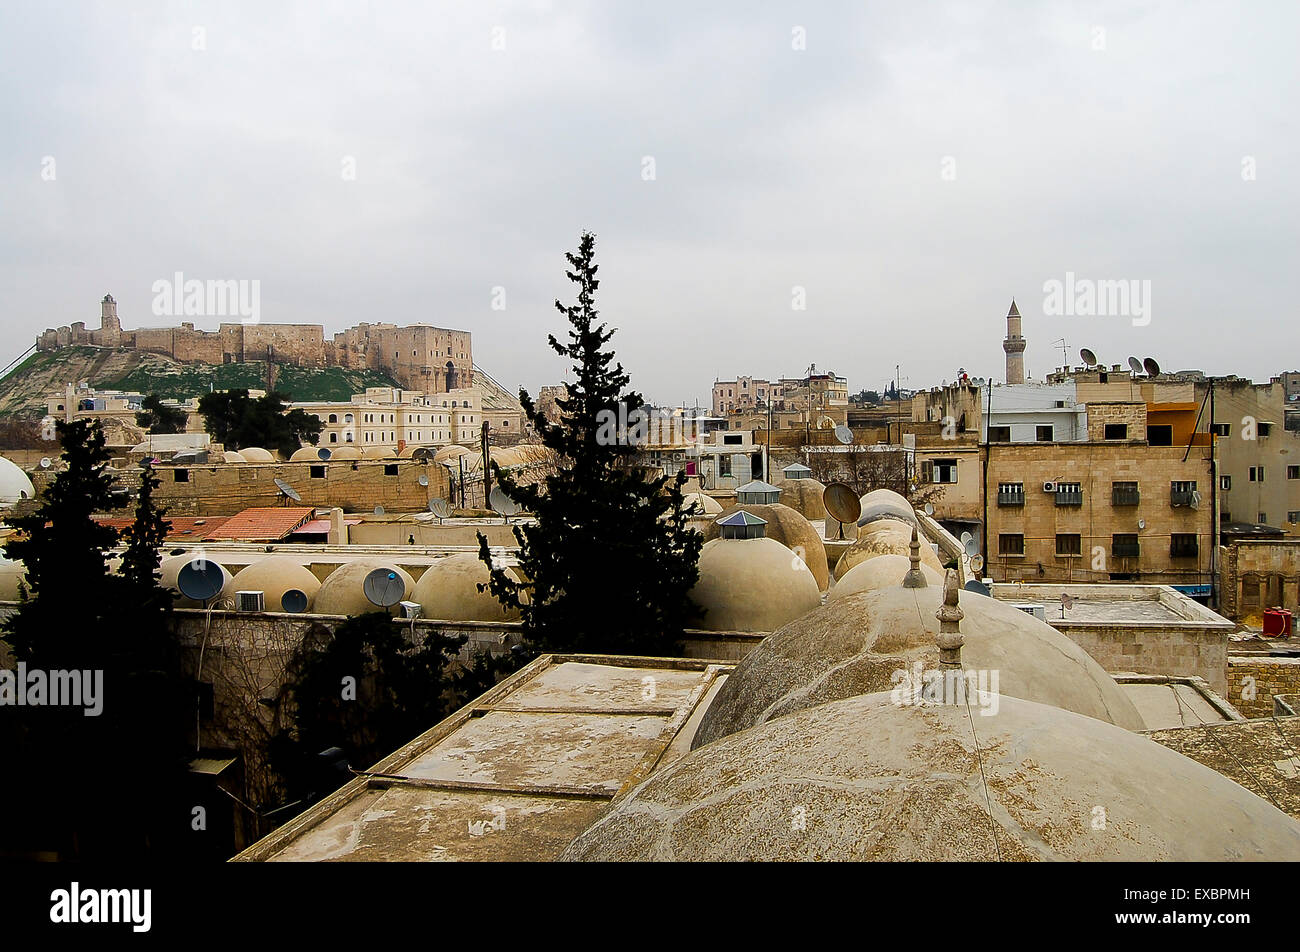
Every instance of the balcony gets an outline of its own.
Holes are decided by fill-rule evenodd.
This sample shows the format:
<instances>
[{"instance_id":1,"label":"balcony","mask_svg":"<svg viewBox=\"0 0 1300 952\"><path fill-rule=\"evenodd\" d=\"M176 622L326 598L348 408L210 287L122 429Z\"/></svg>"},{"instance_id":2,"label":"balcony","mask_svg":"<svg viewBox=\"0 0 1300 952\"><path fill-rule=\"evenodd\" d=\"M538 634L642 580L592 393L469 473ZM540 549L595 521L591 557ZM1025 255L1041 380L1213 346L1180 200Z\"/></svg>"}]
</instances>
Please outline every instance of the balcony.
<instances>
[{"instance_id":1,"label":"balcony","mask_svg":"<svg viewBox=\"0 0 1300 952\"><path fill-rule=\"evenodd\" d=\"M997 493L997 505L1000 507L1007 507L1024 506L1025 502L1025 494L1023 488L1015 490L1009 490L1005 491L1001 490Z\"/></svg>"},{"instance_id":2,"label":"balcony","mask_svg":"<svg viewBox=\"0 0 1300 952\"><path fill-rule=\"evenodd\" d=\"M1193 500L1194 490L1183 490L1171 489L1170 498L1170 505L1175 508L1182 507L1191 507Z\"/></svg>"},{"instance_id":3,"label":"balcony","mask_svg":"<svg viewBox=\"0 0 1300 952\"><path fill-rule=\"evenodd\" d=\"M1055 502L1056 506L1081 506L1083 501L1083 494L1081 490L1069 490L1065 491L1059 490L1055 494Z\"/></svg>"},{"instance_id":4,"label":"balcony","mask_svg":"<svg viewBox=\"0 0 1300 952\"><path fill-rule=\"evenodd\" d=\"M1139 505L1140 501L1140 493L1138 489L1134 488L1114 488L1112 491L1112 505L1115 507L1135 507Z\"/></svg>"}]
</instances>

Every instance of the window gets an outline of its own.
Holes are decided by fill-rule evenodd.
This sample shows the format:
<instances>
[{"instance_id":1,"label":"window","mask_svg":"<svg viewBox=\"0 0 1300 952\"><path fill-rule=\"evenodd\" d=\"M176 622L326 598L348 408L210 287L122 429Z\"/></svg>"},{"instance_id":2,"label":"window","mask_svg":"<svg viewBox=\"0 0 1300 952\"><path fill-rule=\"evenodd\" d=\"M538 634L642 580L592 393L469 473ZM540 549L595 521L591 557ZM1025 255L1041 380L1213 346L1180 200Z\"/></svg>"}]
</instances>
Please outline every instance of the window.
<instances>
[{"instance_id":1,"label":"window","mask_svg":"<svg viewBox=\"0 0 1300 952\"><path fill-rule=\"evenodd\" d=\"M933 483L955 484L957 480L957 459L934 459L933 464Z\"/></svg>"},{"instance_id":2,"label":"window","mask_svg":"<svg viewBox=\"0 0 1300 952\"><path fill-rule=\"evenodd\" d=\"M1300 523L1300 511L1288 511L1287 518L1288 523L1293 524Z\"/></svg>"},{"instance_id":3,"label":"window","mask_svg":"<svg viewBox=\"0 0 1300 952\"><path fill-rule=\"evenodd\" d=\"M1127 558L1138 557L1140 553L1138 538L1137 534L1113 534L1112 539L1112 556L1118 558Z\"/></svg>"},{"instance_id":4,"label":"window","mask_svg":"<svg viewBox=\"0 0 1300 952\"><path fill-rule=\"evenodd\" d=\"M1263 512L1259 512L1257 522L1260 524L1268 524L1267 514Z\"/></svg>"},{"instance_id":5,"label":"window","mask_svg":"<svg viewBox=\"0 0 1300 952\"><path fill-rule=\"evenodd\" d=\"M189 482L189 471L185 469L176 469L174 472L174 482L179 483L184 483Z\"/></svg>"},{"instance_id":6,"label":"window","mask_svg":"<svg viewBox=\"0 0 1300 952\"><path fill-rule=\"evenodd\" d=\"M1053 425L1038 425L1036 428L1036 440L1039 442L1053 442Z\"/></svg>"},{"instance_id":7,"label":"window","mask_svg":"<svg viewBox=\"0 0 1300 952\"><path fill-rule=\"evenodd\" d=\"M998 483L997 506L1023 506L1025 501L1023 483L1018 482L1014 483Z\"/></svg>"},{"instance_id":8,"label":"window","mask_svg":"<svg viewBox=\"0 0 1300 952\"><path fill-rule=\"evenodd\" d=\"M1056 552L1057 556L1077 556L1081 555L1081 534L1056 534Z\"/></svg>"},{"instance_id":9,"label":"window","mask_svg":"<svg viewBox=\"0 0 1300 952\"><path fill-rule=\"evenodd\" d=\"M1249 466L1248 481L1253 482L1264 482L1264 467L1262 466Z\"/></svg>"},{"instance_id":10,"label":"window","mask_svg":"<svg viewBox=\"0 0 1300 952\"><path fill-rule=\"evenodd\" d=\"M724 435L723 440L724 444L729 445L738 445L743 443L743 434L738 434L734 435Z\"/></svg>"},{"instance_id":11,"label":"window","mask_svg":"<svg viewBox=\"0 0 1300 952\"><path fill-rule=\"evenodd\" d=\"M329 414L328 418L328 422L332 424L337 422L337 414Z\"/></svg>"},{"instance_id":12,"label":"window","mask_svg":"<svg viewBox=\"0 0 1300 952\"><path fill-rule=\"evenodd\" d=\"M1082 494L1081 483L1075 482L1057 482L1055 493L1055 505L1060 506L1082 506Z\"/></svg>"},{"instance_id":13,"label":"window","mask_svg":"<svg viewBox=\"0 0 1300 952\"><path fill-rule=\"evenodd\" d=\"M998 541L998 552L1000 556L1024 556L1024 538L1023 534L999 534Z\"/></svg>"},{"instance_id":14,"label":"window","mask_svg":"<svg viewBox=\"0 0 1300 952\"><path fill-rule=\"evenodd\" d=\"M329 436L329 443L338 443L338 433L331 433Z\"/></svg>"},{"instance_id":15,"label":"window","mask_svg":"<svg viewBox=\"0 0 1300 952\"><path fill-rule=\"evenodd\" d=\"M1222 475L1220 478L1220 490L1227 491L1231 490L1231 475Z\"/></svg>"},{"instance_id":16,"label":"window","mask_svg":"<svg viewBox=\"0 0 1300 952\"><path fill-rule=\"evenodd\" d=\"M1300 465L1288 465L1286 469L1286 478L1289 480L1300 479Z\"/></svg>"},{"instance_id":17,"label":"window","mask_svg":"<svg viewBox=\"0 0 1300 952\"><path fill-rule=\"evenodd\" d=\"M1172 425L1148 425L1147 431L1148 439L1148 444L1152 446L1172 446Z\"/></svg>"},{"instance_id":18,"label":"window","mask_svg":"<svg viewBox=\"0 0 1300 952\"><path fill-rule=\"evenodd\" d=\"M398 476L398 464L386 464L384 467L384 475L389 476Z\"/></svg>"},{"instance_id":19,"label":"window","mask_svg":"<svg viewBox=\"0 0 1300 952\"><path fill-rule=\"evenodd\" d=\"M1259 437L1267 437L1271 434L1271 430L1273 425L1271 422L1259 422L1257 426Z\"/></svg>"},{"instance_id":20,"label":"window","mask_svg":"<svg viewBox=\"0 0 1300 952\"><path fill-rule=\"evenodd\" d=\"M728 477L732 475L732 461L730 455L723 455L718 457L718 477Z\"/></svg>"},{"instance_id":21,"label":"window","mask_svg":"<svg viewBox=\"0 0 1300 952\"><path fill-rule=\"evenodd\" d=\"M1171 488L1170 503L1172 507L1184 507L1191 506L1195 500L1195 495L1197 486L1196 481L1171 481Z\"/></svg>"},{"instance_id":22,"label":"window","mask_svg":"<svg viewBox=\"0 0 1300 952\"><path fill-rule=\"evenodd\" d=\"M1198 545L1198 536L1193 533L1173 533L1171 537L1171 544L1170 555L1174 558L1195 557L1199 554Z\"/></svg>"},{"instance_id":23,"label":"window","mask_svg":"<svg viewBox=\"0 0 1300 952\"><path fill-rule=\"evenodd\" d=\"M993 443L1009 443L1011 440L1011 430L1010 426L988 426L988 442Z\"/></svg>"},{"instance_id":24,"label":"window","mask_svg":"<svg viewBox=\"0 0 1300 952\"><path fill-rule=\"evenodd\" d=\"M1220 437L1229 437L1231 430L1231 424L1227 423L1212 423L1209 430L1214 434Z\"/></svg>"},{"instance_id":25,"label":"window","mask_svg":"<svg viewBox=\"0 0 1300 952\"><path fill-rule=\"evenodd\" d=\"M1127 424L1117 423L1109 423L1104 425L1103 440L1124 440L1128 438L1127 433Z\"/></svg>"},{"instance_id":26,"label":"window","mask_svg":"<svg viewBox=\"0 0 1300 952\"><path fill-rule=\"evenodd\" d=\"M1140 503L1139 487L1137 481L1117 481L1112 483L1112 505L1117 507L1136 506Z\"/></svg>"},{"instance_id":27,"label":"window","mask_svg":"<svg viewBox=\"0 0 1300 952\"><path fill-rule=\"evenodd\" d=\"M326 478L326 467L323 465L312 465L310 468L310 478L315 479L322 479Z\"/></svg>"},{"instance_id":28,"label":"window","mask_svg":"<svg viewBox=\"0 0 1300 952\"><path fill-rule=\"evenodd\" d=\"M347 413L344 418L344 422L350 424L354 422L354 417L352 413Z\"/></svg>"}]
</instances>

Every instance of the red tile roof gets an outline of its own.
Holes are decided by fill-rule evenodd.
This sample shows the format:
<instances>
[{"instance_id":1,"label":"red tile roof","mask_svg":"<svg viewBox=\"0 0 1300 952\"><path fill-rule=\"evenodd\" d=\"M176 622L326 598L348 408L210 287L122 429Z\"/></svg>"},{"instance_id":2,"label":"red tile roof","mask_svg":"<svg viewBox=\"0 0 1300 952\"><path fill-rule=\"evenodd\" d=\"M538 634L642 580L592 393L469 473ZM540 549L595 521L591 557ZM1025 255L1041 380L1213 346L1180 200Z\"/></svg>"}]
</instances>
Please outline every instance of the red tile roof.
<instances>
[{"instance_id":1,"label":"red tile roof","mask_svg":"<svg viewBox=\"0 0 1300 952\"><path fill-rule=\"evenodd\" d=\"M327 534L330 530L330 519L314 519L302 525L295 530L295 534ZM360 519L345 519L344 522L346 526L353 526L362 524L364 520Z\"/></svg>"},{"instance_id":2,"label":"red tile roof","mask_svg":"<svg viewBox=\"0 0 1300 952\"><path fill-rule=\"evenodd\" d=\"M309 507L266 507L247 509L228 519L224 524L208 534L206 538L211 541L232 540L263 541L277 541L284 538L313 518L316 509Z\"/></svg>"},{"instance_id":3,"label":"red tile roof","mask_svg":"<svg viewBox=\"0 0 1300 952\"><path fill-rule=\"evenodd\" d=\"M165 520L170 523L166 539L176 541L193 541L206 539L211 532L220 528L228 521L228 517L176 517L164 516ZM102 524L111 526L121 532L133 524L133 518L111 517L97 517L96 521Z\"/></svg>"}]
</instances>

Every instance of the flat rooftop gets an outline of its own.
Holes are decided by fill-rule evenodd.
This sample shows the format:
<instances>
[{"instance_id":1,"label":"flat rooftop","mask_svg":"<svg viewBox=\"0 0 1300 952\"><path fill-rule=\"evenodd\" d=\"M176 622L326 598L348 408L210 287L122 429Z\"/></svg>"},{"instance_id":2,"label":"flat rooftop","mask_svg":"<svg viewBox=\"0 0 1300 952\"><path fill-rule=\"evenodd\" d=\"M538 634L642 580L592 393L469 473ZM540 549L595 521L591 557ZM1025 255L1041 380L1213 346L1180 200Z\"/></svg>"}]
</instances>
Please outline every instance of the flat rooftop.
<instances>
[{"instance_id":1,"label":"flat rooftop","mask_svg":"<svg viewBox=\"0 0 1300 952\"><path fill-rule=\"evenodd\" d=\"M546 654L236 857L235 861L550 861L606 810L614 798L689 751L689 741L713 694L725 680L728 668L704 661Z\"/></svg>"},{"instance_id":2,"label":"flat rooftop","mask_svg":"<svg viewBox=\"0 0 1300 952\"><path fill-rule=\"evenodd\" d=\"M1038 604L1045 607L1047 623L1059 628L1064 626L1127 625L1151 627L1171 626L1182 627L1192 626L1230 631L1235 627L1231 622L1181 592L1168 585L1114 583L1102 584L1028 584L1013 582L995 582L990 585L992 597L1011 604Z\"/></svg>"}]
</instances>

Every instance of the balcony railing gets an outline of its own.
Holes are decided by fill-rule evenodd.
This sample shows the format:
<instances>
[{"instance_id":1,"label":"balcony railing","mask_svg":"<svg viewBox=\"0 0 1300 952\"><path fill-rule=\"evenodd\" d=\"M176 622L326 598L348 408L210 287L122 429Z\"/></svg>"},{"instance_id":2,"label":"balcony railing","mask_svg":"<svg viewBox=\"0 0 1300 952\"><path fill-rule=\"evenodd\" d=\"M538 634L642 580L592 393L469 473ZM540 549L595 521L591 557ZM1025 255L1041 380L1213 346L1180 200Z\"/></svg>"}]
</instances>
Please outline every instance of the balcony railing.
<instances>
[{"instance_id":1,"label":"balcony railing","mask_svg":"<svg viewBox=\"0 0 1300 952\"><path fill-rule=\"evenodd\" d=\"M1025 503L1025 494L1023 489L1018 490L1004 491L999 491L997 495L997 505L1002 507L1023 506Z\"/></svg>"},{"instance_id":2,"label":"balcony railing","mask_svg":"<svg viewBox=\"0 0 1300 952\"><path fill-rule=\"evenodd\" d=\"M1081 506L1083 501L1083 494L1081 490L1077 491L1062 491L1058 490L1055 494L1055 504L1058 506Z\"/></svg>"},{"instance_id":3,"label":"balcony railing","mask_svg":"<svg viewBox=\"0 0 1300 952\"><path fill-rule=\"evenodd\" d=\"M1138 489L1134 488L1114 488L1112 491L1112 505L1116 507L1131 507L1138 506L1140 502L1140 493Z\"/></svg>"},{"instance_id":4,"label":"balcony railing","mask_svg":"<svg viewBox=\"0 0 1300 952\"><path fill-rule=\"evenodd\" d=\"M1191 507L1193 500L1193 490L1171 490L1170 497L1170 501L1171 507Z\"/></svg>"}]
</instances>

